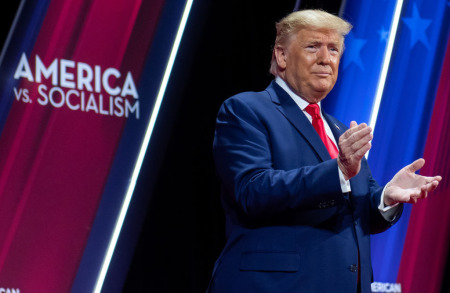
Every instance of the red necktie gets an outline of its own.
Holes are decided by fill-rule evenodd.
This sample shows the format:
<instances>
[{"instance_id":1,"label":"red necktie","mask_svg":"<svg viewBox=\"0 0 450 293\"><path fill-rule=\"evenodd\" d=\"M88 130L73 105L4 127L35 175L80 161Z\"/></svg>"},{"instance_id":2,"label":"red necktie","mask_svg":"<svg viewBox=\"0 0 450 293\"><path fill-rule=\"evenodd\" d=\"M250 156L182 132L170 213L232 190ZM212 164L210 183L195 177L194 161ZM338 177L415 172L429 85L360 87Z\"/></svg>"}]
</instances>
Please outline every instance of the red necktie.
<instances>
[{"instance_id":1,"label":"red necktie","mask_svg":"<svg viewBox=\"0 0 450 293\"><path fill-rule=\"evenodd\" d=\"M315 129L318 133L329 153L332 159L337 158L338 154L338 151L336 146L326 133L323 121L320 114L320 109L318 105L316 104L309 104L304 110L312 116L312 124Z\"/></svg>"}]
</instances>

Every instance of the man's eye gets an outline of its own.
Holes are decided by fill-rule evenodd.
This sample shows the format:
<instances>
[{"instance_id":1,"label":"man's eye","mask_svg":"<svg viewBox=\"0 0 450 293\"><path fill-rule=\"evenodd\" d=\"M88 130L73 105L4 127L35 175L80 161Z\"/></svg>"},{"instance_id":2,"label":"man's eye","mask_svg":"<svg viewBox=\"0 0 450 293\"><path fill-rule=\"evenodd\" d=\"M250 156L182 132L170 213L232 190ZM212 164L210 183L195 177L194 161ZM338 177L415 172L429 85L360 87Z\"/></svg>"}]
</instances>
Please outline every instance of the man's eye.
<instances>
[{"instance_id":1,"label":"man's eye","mask_svg":"<svg viewBox=\"0 0 450 293\"><path fill-rule=\"evenodd\" d=\"M339 53L339 50L336 48L332 48L329 50L333 53Z\"/></svg>"}]
</instances>

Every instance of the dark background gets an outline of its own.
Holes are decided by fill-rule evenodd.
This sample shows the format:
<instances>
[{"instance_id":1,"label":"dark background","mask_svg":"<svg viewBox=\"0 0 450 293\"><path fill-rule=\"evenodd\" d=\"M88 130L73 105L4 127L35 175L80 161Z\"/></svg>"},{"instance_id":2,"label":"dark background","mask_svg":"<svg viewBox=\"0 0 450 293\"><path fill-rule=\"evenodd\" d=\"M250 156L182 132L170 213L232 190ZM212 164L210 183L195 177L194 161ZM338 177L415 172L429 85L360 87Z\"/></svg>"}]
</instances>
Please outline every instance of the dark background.
<instances>
[{"instance_id":1,"label":"dark background","mask_svg":"<svg viewBox=\"0 0 450 293\"><path fill-rule=\"evenodd\" d=\"M320 8L338 14L342 1L309 0L305 1L271 1L239 0L223 1L195 0L191 12L152 139L135 191L136 196L147 198L140 207L130 207L145 215L129 269L125 279L123 292L205 292L214 263L224 244L224 217L219 198L219 184L215 176L211 152L216 114L222 102L231 95L244 91L262 91L272 80L269 70L272 46L275 36L275 22L293 10L296 5L300 8ZM3 4L0 14L2 21L0 45L4 43L18 7L19 1L10 1ZM450 280L444 280L442 292L450 292Z\"/></svg>"},{"instance_id":2,"label":"dark background","mask_svg":"<svg viewBox=\"0 0 450 293\"><path fill-rule=\"evenodd\" d=\"M156 185L152 191L145 187L153 183L142 180L146 173L141 173L139 188L149 193L152 197L131 267L125 285L125 292L145 292L149 290L156 292L205 292L214 263L224 244L224 217L219 198L220 192L212 161L212 145L216 115L222 102L227 98L242 91L257 91L265 89L273 78L269 72L272 45L275 38L275 23L294 9L297 1L209 1L195 0L192 9L165 97L152 140L160 142L167 141L166 147L157 154L164 153ZM300 8L323 8L328 11L338 13L341 1L301 1ZM145 166L151 169L159 158L146 158Z\"/></svg>"}]
</instances>

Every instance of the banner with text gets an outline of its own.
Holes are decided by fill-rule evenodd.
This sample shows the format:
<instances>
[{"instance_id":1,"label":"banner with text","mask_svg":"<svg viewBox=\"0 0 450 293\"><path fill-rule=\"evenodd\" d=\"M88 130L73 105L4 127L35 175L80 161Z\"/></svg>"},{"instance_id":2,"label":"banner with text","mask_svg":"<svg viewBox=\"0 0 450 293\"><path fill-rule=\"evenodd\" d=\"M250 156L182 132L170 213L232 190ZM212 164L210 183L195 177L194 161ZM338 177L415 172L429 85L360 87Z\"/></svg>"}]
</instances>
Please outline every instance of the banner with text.
<instances>
[{"instance_id":1,"label":"banner with text","mask_svg":"<svg viewBox=\"0 0 450 293\"><path fill-rule=\"evenodd\" d=\"M90 292L102 264L130 183L151 117L154 113L156 100L185 4L180 1L151 0L39 0L21 2L11 32L3 49L0 61L0 212L0 287L23 292L70 292L79 272L79 265L89 259L90 280L78 280L87 284ZM84 250L89 246L89 256Z\"/></svg>"}]
</instances>

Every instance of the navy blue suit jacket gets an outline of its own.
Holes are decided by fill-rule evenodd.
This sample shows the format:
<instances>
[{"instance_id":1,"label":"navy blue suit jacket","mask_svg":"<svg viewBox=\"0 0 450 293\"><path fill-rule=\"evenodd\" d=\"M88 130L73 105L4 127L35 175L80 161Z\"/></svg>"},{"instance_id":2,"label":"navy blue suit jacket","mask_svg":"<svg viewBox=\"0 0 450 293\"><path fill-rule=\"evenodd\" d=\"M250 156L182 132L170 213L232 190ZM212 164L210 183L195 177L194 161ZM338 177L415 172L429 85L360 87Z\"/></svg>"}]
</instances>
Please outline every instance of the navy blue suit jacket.
<instances>
[{"instance_id":1,"label":"navy blue suit jacket","mask_svg":"<svg viewBox=\"0 0 450 293\"><path fill-rule=\"evenodd\" d=\"M352 194L342 194L336 159L331 159L323 143L308 119L285 91L273 81L265 91L241 93L226 100L219 111L213 148L216 169L222 184L222 201L226 217L227 242L215 266L209 289L210 292L236 293L241 292L356 292L358 269L358 252L360 265L362 292L370 292L372 272L369 234L383 231L394 224L385 220L377 209L380 200L382 189L372 177L367 162L363 160L360 173L350 180ZM329 115L324 114L337 140L347 127Z\"/></svg>"}]
</instances>

